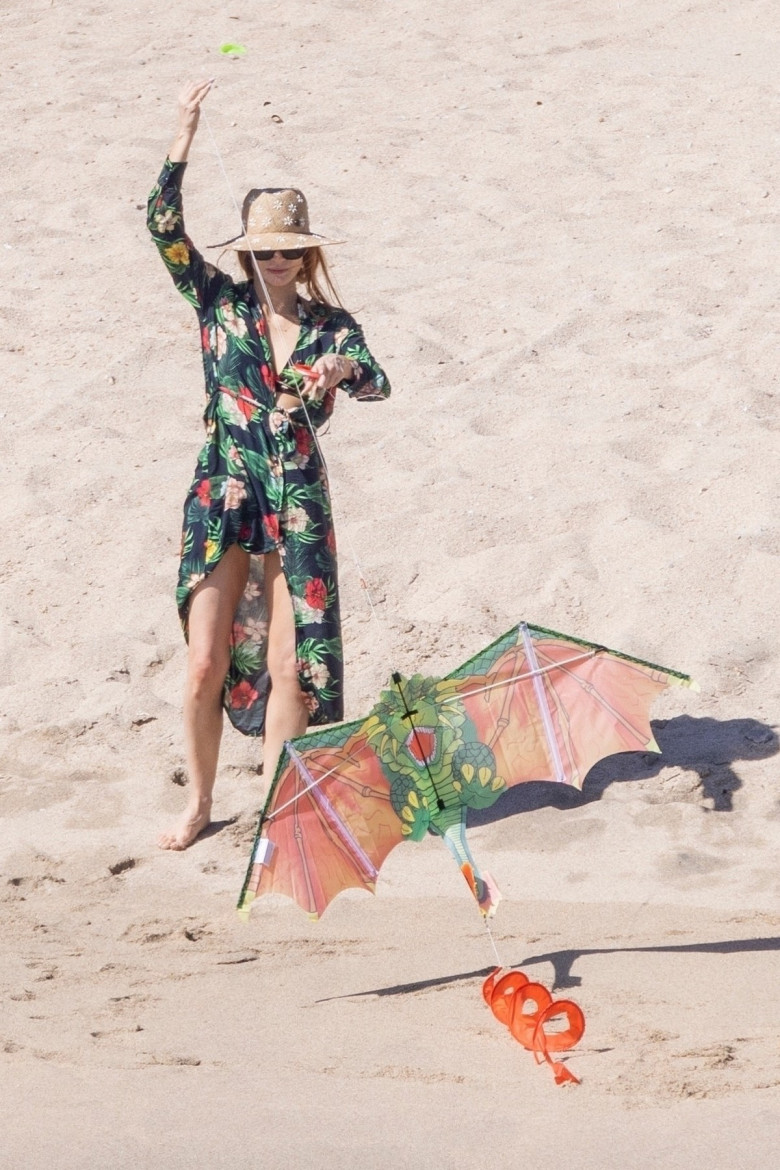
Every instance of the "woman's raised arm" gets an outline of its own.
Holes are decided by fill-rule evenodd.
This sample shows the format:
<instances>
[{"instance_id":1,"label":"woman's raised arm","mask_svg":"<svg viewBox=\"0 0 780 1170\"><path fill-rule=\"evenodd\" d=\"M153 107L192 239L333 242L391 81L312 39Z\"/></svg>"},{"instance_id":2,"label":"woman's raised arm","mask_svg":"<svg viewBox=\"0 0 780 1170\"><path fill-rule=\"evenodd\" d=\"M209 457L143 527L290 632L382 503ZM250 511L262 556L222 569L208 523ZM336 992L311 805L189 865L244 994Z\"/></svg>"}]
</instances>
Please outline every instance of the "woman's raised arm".
<instances>
[{"instance_id":1,"label":"woman's raised arm","mask_svg":"<svg viewBox=\"0 0 780 1170\"><path fill-rule=\"evenodd\" d=\"M212 81L188 82L179 95L179 130L159 177L149 196L147 216L147 225L163 261L179 290L188 302L200 311L213 300L229 277L204 260L187 235L184 224L181 185L187 162L187 156L198 125L201 102L211 87Z\"/></svg>"}]
</instances>

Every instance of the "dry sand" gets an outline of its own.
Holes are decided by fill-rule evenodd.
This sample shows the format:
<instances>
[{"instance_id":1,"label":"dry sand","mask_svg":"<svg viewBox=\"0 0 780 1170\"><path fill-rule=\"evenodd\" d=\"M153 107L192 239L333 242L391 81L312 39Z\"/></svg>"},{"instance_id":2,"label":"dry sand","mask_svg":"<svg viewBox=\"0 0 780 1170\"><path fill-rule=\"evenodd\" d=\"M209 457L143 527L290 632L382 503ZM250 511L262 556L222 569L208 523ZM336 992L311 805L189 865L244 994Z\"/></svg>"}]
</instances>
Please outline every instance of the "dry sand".
<instances>
[{"instance_id":1,"label":"dry sand","mask_svg":"<svg viewBox=\"0 0 780 1170\"><path fill-rule=\"evenodd\" d=\"M775 0L602 0L200 3L6 1L3 5L2 341L3 359L2 623L0 1164L5 1167L658 1167L760 1167L772 1162L780 1115L778 843L778 381L776 80L780 26ZM193 313L176 295L145 233L143 206L172 136L180 82L216 75L207 111L236 194L253 184L296 183L308 192L315 225L350 239L337 255L337 278L395 386L387 405L341 404L326 442L341 541L349 716L365 712L392 669L445 672L523 617L691 672L702 692L669 691L654 711L663 757L614 757L591 774L583 796L542 786L517 790L470 834L506 895L494 928L502 957L579 1000L589 1028L569 1062L583 1084L561 1090L487 1013L479 989L493 952L460 876L438 841L399 847L384 867L376 898L345 894L317 925L289 902L260 901L246 926L232 913L263 788L256 743L227 734L217 790L217 829L184 855L159 854L152 841L183 801L180 702L185 654L173 602L180 509L201 435L202 380ZM204 128L185 180L189 229L200 244L225 238L235 227L231 200ZM371 619L346 540L354 543L378 608ZM247 46L241 60L218 55L228 39Z\"/></svg>"}]
</instances>

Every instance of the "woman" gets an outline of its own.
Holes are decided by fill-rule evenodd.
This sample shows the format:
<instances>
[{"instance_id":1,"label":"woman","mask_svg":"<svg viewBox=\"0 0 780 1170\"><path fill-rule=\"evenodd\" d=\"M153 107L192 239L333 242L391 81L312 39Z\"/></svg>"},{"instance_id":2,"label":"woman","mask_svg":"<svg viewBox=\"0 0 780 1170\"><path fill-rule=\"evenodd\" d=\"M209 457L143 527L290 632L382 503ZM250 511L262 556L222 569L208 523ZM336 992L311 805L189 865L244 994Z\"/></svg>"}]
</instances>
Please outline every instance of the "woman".
<instances>
[{"instance_id":1,"label":"woman","mask_svg":"<svg viewBox=\"0 0 780 1170\"><path fill-rule=\"evenodd\" d=\"M180 186L210 80L187 84L179 97L179 130L149 200L148 227L179 292L198 310L206 385L206 439L186 501L177 601L189 649L184 715L190 799L180 820L158 840L162 848L185 849L208 824L221 735L223 703L234 725L245 734L264 736L264 773L270 782L285 740L302 733L308 725L343 719L342 664L335 547L327 480L314 432L331 415L338 386L358 400L384 399L391 392L386 377L368 351L360 327L338 303L321 250L329 241L309 231L307 203L298 190L251 190L243 203L244 233L226 246L236 251L247 280L238 282L205 261L185 235Z\"/></svg>"}]
</instances>

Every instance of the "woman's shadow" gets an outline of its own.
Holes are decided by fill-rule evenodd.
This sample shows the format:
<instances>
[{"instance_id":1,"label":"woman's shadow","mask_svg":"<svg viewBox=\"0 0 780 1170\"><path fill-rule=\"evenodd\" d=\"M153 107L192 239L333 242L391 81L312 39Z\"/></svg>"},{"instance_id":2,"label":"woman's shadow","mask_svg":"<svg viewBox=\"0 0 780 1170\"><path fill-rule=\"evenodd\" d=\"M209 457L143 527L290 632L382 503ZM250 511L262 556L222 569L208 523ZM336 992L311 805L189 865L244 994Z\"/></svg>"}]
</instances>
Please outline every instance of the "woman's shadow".
<instances>
[{"instance_id":1,"label":"woman's shadow","mask_svg":"<svg viewBox=\"0 0 780 1170\"><path fill-rule=\"evenodd\" d=\"M594 766L588 774L582 792L569 785L546 782L526 782L512 787L492 806L483 810L469 810L468 825L487 824L521 812L527 812L544 807L573 808L600 800L605 790L613 783L659 780L660 771L672 769L697 775L701 801L709 811L727 812L733 809L733 795L743 784L734 766L737 762L768 758L778 752L780 742L775 728L752 718L726 720L682 715L671 719L654 721L651 726L662 754L629 752L610 756Z\"/></svg>"}]
</instances>

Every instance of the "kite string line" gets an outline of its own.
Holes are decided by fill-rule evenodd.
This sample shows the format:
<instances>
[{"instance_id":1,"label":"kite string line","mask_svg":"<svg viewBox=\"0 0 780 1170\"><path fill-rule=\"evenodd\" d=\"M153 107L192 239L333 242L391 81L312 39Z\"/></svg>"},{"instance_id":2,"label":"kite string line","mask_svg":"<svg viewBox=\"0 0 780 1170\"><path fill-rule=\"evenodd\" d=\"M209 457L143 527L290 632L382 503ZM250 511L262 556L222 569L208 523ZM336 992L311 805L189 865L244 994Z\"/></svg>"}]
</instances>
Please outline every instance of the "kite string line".
<instances>
[{"instance_id":1,"label":"kite string line","mask_svg":"<svg viewBox=\"0 0 780 1170\"><path fill-rule=\"evenodd\" d=\"M201 106L201 111L211 142L215 154L239 222L244 240L250 244L243 218L232 188L218 145L205 109ZM253 269L263 291L269 311L269 329L275 329L278 335L280 331L276 313L265 282L253 252L250 247L249 252ZM357 569L360 584L365 593L372 616L382 625L377 613L348 529L345 527L350 550ZM298 395L312 440L317 451L324 471L327 477L326 464L316 431L313 425L302 393L298 390ZM254 403L255 400L236 393L234 397Z\"/></svg>"},{"instance_id":2,"label":"kite string line","mask_svg":"<svg viewBox=\"0 0 780 1170\"><path fill-rule=\"evenodd\" d=\"M345 524L345 532L351 555L357 569L359 583L364 593L370 609L371 615L381 627L383 623L375 607L371 593L363 572L362 566L358 557L349 529Z\"/></svg>"},{"instance_id":3,"label":"kite string line","mask_svg":"<svg viewBox=\"0 0 780 1170\"><path fill-rule=\"evenodd\" d=\"M504 965L500 957L490 925L487 917L484 917L483 921L491 944L498 968L503 968Z\"/></svg>"},{"instance_id":4,"label":"kite string line","mask_svg":"<svg viewBox=\"0 0 780 1170\"><path fill-rule=\"evenodd\" d=\"M205 110L202 106L201 111L210 139L232 203L236 213L241 230L241 234L248 246L250 243L241 212L236 199L215 137ZM270 319L277 316L276 311L273 306L268 289L250 246L249 251L253 268L264 294L270 312L269 327L272 323ZM274 323L278 330L278 322Z\"/></svg>"},{"instance_id":5,"label":"kite string line","mask_svg":"<svg viewBox=\"0 0 780 1170\"><path fill-rule=\"evenodd\" d=\"M268 318L269 328L279 333L280 329L278 316L256 259L244 224L242 215L236 199L214 134L209 120L205 111L201 106L201 111L216 157L237 216L241 229L241 234L248 246L248 252L254 272L262 289L268 310ZM313 440L324 466L324 456L302 395L299 391L298 396ZM256 401L236 393L235 397L252 402Z\"/></svg>"}]
</instances>

